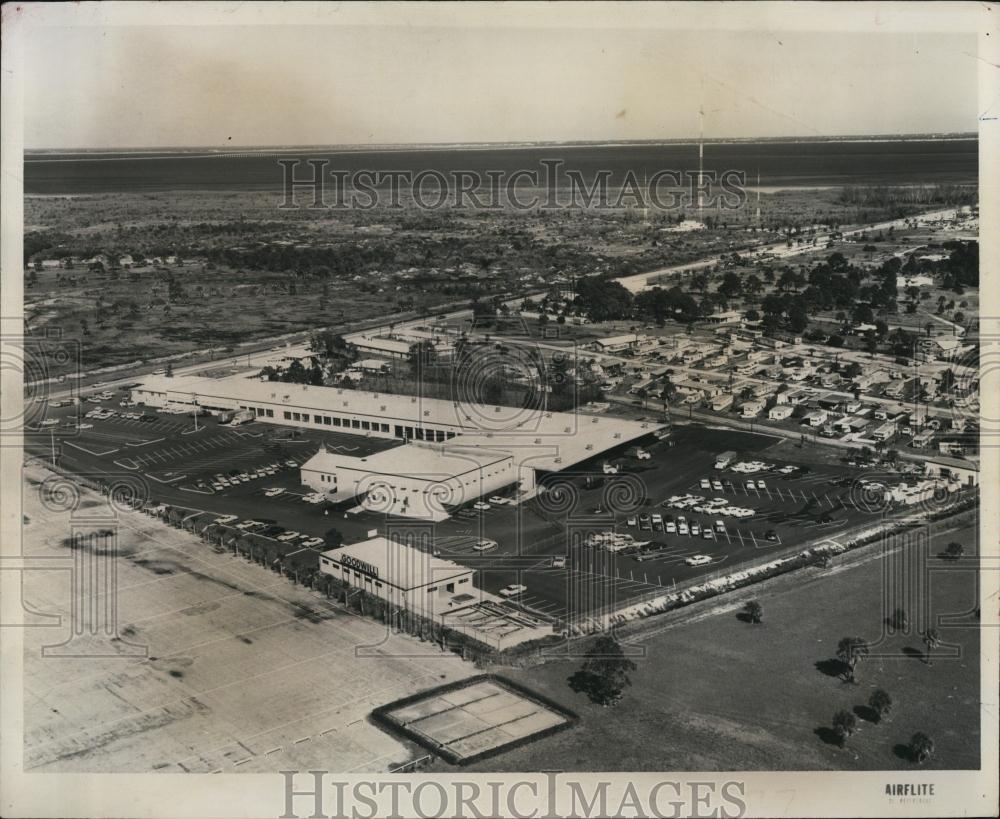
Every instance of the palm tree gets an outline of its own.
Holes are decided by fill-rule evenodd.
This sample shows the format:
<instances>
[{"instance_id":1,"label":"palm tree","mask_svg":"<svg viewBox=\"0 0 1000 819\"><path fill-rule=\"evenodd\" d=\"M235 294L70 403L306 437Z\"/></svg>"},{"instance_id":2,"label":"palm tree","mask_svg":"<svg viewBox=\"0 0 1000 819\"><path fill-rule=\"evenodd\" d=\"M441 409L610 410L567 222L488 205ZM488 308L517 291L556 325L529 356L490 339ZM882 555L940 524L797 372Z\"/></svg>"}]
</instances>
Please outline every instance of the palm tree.
<instances>
[{"instance_id":1,"label":"palm tree","mask_svg":"<svg viewBox=\"0 0 1000 819\"><path fill-rule=\"evenodd\" d=\"M869 650L867 642L859 637L845 637L840 640L837 650L837 657L843 662L847 669L844 681L856 683L855 668L858 661L868 656Z\"/></svg>"},{"instance_id":2,"label":"palm tree","mask_svg":"<svg viewBox=\"0 0 1000 819\"><path fill-rule=\"evenodd\" d=\"M751 623L758 624L762 621L763 613L762 606L756 601L749 601L744 606L744 612Z\"/></svg>"},{"instance_id":3,"label":"palm tree","mask_svg":"<svg viewBox=\"0 0 1000 819\"><path fill-rule=\"evenodd\" d=\"M877 716L879 723L889 713L893 705L892 697L882 689L876 689L872 694L869 699L868 705Z\"/></svg>"},{"instance_id":4,"label":"palm tree","mask_svg":"<svg viewBox=\"0 0 1000 819\"><path fill-rule=\"evenodd\" d=\"M844 746L848 737L856 730L857 724L857 720L854 714L849 711L841 710L836 713L833 718L833 729L838 739L840 746Z\"/></svg>"},{"instance_id":5,"label":"palm tree","mask_svg":"<svg viewBox=\"0 0 1000 819\"><path fill-rule=\"evenodd\" d=\"M917 732L912 737L909 744L909 750L912 758L920 765L933 755L935 748L933 740L928 736L921 732Z\"/></svg>"},{"instance_id":6,"label":"palm tree","mask_svg":"<svg viewBox=\"0 0 1000 819\"><path fill-rule=\"evenodd\" d=\"M932 665L931 658L932 650L940 645L940 636L938 630L931 627L930 629L926 630L923 636L923 641L927 648L927 652L925 661L928 666Z\"/></svg>"}]
</instances>

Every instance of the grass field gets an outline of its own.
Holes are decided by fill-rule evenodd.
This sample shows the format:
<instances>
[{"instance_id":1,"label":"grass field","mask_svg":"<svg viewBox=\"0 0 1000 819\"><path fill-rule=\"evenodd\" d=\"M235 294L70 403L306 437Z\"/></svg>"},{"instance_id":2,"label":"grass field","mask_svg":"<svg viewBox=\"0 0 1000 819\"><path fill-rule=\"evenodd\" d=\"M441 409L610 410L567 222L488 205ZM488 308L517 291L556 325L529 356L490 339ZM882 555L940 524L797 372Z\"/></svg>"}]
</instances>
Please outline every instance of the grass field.
<instances>
[{"instance_id":1,"label":"grass field","mask_svg":"<svg viewBox=\"0 0 1000 819\"><path fill-rule=\"evenodd\" d=\"M645 623L646 633L629 641L643 652L622 702L615 708L602 708L571 692L566 679L580 667L580 661L561 661L510 673L512 677L581 715L578 731L549 738L470 767L478 771L571 770L885 770L914 768L899 746L918 730L931 735L938 748L929 768L973 769L979 766L979 627L969 614L977 605L974 560L958 571L931 556L930 609L945 642L929 667L922 660L924 646L917 634L885 635L883 581L889 563L879 547L869 547L827 570L809 569L689 610L675 620ZM859 718L860 729L843 750L830 742L828 729L835 711L863 707L877 686L888 691L897 705L882 725ZM830 674L839 638L856 635L874 641L883 634L874 656L859 665L857 686ZM943 541L959 540L968 553L975 551L976 529L966 523L959 531L936 533L931 551L943 549ZM735 616L746 599L759 599L764 609L764 623L753 627Z\"/></svg>"}]
</instances>

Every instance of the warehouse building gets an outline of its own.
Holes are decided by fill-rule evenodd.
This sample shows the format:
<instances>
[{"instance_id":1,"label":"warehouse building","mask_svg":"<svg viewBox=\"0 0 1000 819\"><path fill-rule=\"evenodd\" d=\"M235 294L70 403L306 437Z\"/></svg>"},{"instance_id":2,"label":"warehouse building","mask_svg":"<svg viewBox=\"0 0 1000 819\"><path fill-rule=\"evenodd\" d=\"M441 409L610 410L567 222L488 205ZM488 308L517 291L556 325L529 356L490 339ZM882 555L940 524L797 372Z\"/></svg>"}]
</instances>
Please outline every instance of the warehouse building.
<instances>
[{"instance_id":1,"label":"warehouse building","mask_svg":"<svg viewBox=\"0 0 1000 819\"><path fill-rule=\"evenodd\" d=\"M435 556L428 552L380 537L367 540L323 553L320 558L320 571L331 575L352 587L361 589L386 602L425 617L433 617L454 607L467 605L475 598L473 580L475 570Z\"/></svg>"},{"instance_id":2,"label":"warehouse building","mask_svg":"<svg viewBox=\"0 0 1000 819\"><path fill-rule=\"evenodd\" d=\"M324 446L301 467L302 482L335 502L356 499L364 510L439 522L450 516L448 510L519 483L519 472L510 453L473 447L443 447L427 444L411 444L360 457L331 452ZM522 490L532 488L533 472L528 469L520 486Z\"/></svg>"},{"instance_id":3,"label":"warehouse building","mask_svg":"<svg viewBox=\"0 0 1000 819\"><path fill-rule=\"evenodd\" d=\"M346 500L353 491L361 504L421 518L438 519L443 510L473 500L473 490L486 495L508 485L533 494L542 473L558 472L656 433L661 424L590 415L480 404L269 381L239 376L221 378L152 376L132 391L133 400L156 408L171 405L205 409L218 413L245 409L261 422L310 430L338 432L403 443L385 454L343 455L319 450L303 471L303 482L333 497Z\"/></svg>"}]
</instances>

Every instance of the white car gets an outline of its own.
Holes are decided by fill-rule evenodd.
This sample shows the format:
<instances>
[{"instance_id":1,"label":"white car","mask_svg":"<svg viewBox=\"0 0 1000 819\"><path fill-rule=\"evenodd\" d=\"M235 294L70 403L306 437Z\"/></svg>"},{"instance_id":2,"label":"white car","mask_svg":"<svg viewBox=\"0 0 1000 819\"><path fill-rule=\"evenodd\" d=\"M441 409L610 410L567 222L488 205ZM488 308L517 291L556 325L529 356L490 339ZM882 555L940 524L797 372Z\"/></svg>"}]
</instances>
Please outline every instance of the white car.
<instances>
[{"instance_id":1,"label":"white car","mask_svg":"<svg viewBox=\"0 0 1000 819\"><path fill-rule=\"evenodd\" d=\"M268 497L274 497L283 493L284 489L280 487L270 487L265 490L264 494Z\"/></svg>"},{"instance_id":2,"label":"white car","mask_svg":"<svg viewBox=\"0 0 1000 819\"><path fill-rule=\"evenodd\" d=\"M41 422L40 426L46 427L58 425L59 422L58 419L46 419Z\"/></svg>"},{"instance_id":3,"label":"white car","mask_svg":"<svg viewBox=\"0 0 1000 819\"><path fill-rule=\"evenodd\" d=\"M323 545L324 541L323 538L314 537L304 541L302 544L303 547L314 548Z\"/></svg>"},{"instance_id":4,"label":"white car","mask_svg":"<svg viewBox=\"0 0 1000 819\"><path fill-rule=\"evenodd\" d=\"M507 499L500 496L493 495L488 500L489 504L500 505L504 505L509 502Z\"/></svg>"},{"instance_id":5,"label":"white car","mask_svg":"<svg viewBox=\"0 0 1000 819\"><path fill-rule=\"evenodd\" d=\"M695 566L705 565L711 562L712 558L707 555L696 555L684 560L688 565Z\"/></svg>"},{"instance_id":6,"label":"white car","mask_svg":"<svg viewBox=\"0 0 1000 819\"><path fill-rule=\"evenodd\" d=\"M756 490L756 483L752 480L747 480L744 487L748 490Z\"/></svg>"},{"instance_id":7,"label":"white car","mask_svg":"<svg viewBox=\"0 0 1000 819\"><path fill-rule=\"evenodd\" d=\"M566 565L566 556L557 556L552 559L551 568L564 568Z\"/></svg>"},{"instance_id":8,"label":"white car","mask_svg":"<svg viewBox=\"0 0 1000 819\"><path fill-rule=\"evenodd\" d=\"M711 489L711 482L708 478L704 478L700 480L700 487L703 489Z\"/></svg>"},{"instance_id":9,"label":"white car","mask_svg":"<svg viewBox=\"0 0 1000 819\"><path fill-rule=\"evenodd\" d=\"M690 531L693 536L698 536L701 530L700 528L700 524L696 522L691 524Z\"/></svg>"},{"instance_id":10,"label":"white car","mask_svg":"<svg viewBox=\"0 0 1000 819\"><path fill-rule=\"evenodd\" d=\"M764 480L757 479L757 488L758 490L767 488Z\"/></svg>"},{"instance_id":11,"label":"white car","mask_svg":"<svg viewBox=\"0 0 1000 819\"><path fill-rule=\"evenodd\" d=\"M87 423L83 423L79 425L78 429L92 429L94 425Z\"/></svg>"},{"instance_id":12,"label":"white car","mask_svg":"<svg viewBox=\"0 0 1000 819\"><path fill-rule=\"evenodd\" d=\"M279 541L286 542L291 541L301 536L299 532L291 531L280 535L276 539Z\"/></svg>"},{"instance_id":13,"label":"white car","mask_svg":"<svg viewBox=\"0 0 1000 819\"><path fill-rule=\"evenodd\" d=\"M490 504L483 501L478 501L472 505L474 510L481 511L485 511L491 509Z\"/></svg>"},{"instance_id":14,"label":"white car","mask_svg":"<svg viewBox=\"0 0 1000 819\"><path fill-rule=\"evenodd\" d=\"M605 475L618 474L619 470L618 466L608 463L604 463L602 468Z\"/></svg>"},{"instance_id":15,"label":"white car","mask_svg":"<svg viewBox=\"0 0 1000 819\"><path fill-rule=\"evenodd\" d=\"M504 597L512 597L517 596L527 591L527 586L520 584L512 584L500 589L499 594Z\"/></svg>"},{"instance_id":16,"label":"white car","mask_svg":"<svg viewBox=\"0 0 1000 819\"><path fill-rule=\"evenodd\" d=\"M636 451L636 455L637 459L642 460L647 460L651 459L651 455L648 451L640 449Z\"/></svg>"},{"instance_id":17,"label":"white car","mask_svg":"<svg viewBox=\"0 0 1000 819\"><path fill-rule=\"evenodd\" d=\"M723 486L720 480L716 480L711 481L711 486L713 490L718 491L723 491Z\"/></svg>"},{"instance_id":18,"label":"white car","mask_svg":"<svg viewBox=\"0 0 1000 819\"><path fill-rule=\"evenodd\" d=\"M636 527L638 524L638 519L635 517L629 517L626 522L627 527Z\"/></svg>"},{"instance_id":19,"label":"white car","mask_svg":"<svg viewBox=\"0 0 1000 819\"><path fill-rule=\"evenodd\" d=\"M653 513L651 516L651 522L654 524L663 524L663 519L661 513Z\"/></svg>"},{"instance_id":20,"label":"white car","mask_svg":"<svg viewBox=\"0 0 1000 819\"><path fill-rule=\"evenodd\" d=\"M488 539L484 539L479 541L472 547L474 551L482 552L491 550L497 548L499 544L494 540Z\"/></svg>"},{"instance_id":21,"label":"white car","mask_svg":"<svg viewBox=\"0 0 1000 819\"><path fill-rule=\"evenodd\" d=\"M294 468L298 467L298 463L291 459L289 459L284 462L286 466L291 467L289 468Z\"/></svg>"},{"instance_id":22,"label":"white car","mask_svg":"<svg viewBox=\"0 0 1000 819\"><path fill-rule=\"evenodd\" d=\"M236 520L238 516L229 514L215 519L213 522L217 524L227 524L231 523Z\"/></svg>"},{"instance_id":23,"label":"white car","mask_svg":"<svg viewBox=\"0 0 1000 819\"><path fill-rule=\"evenodd\" d=\"M789 465L779 469L778 471L783 474L790 474L798 469L797 467Z\"/></svg>"},{"instance_id":24,"label":"white car","mask_svg":"<svg viewBox=\"0 0 1000 819\"><path fill-rule=\"evenodd\" d=\"M668 533L677 533L677 525L673 521L669 521L664 524L665 531Z\"/></svg>"},{"instance_id":25,"label":"white car","mask_svg":"<svg viewBox=\"0 0 1000 819\"><path fill-rule=\"evenodd\" d=\"M703 539L714 539L714 533L712 529L707 527L702 530L702 535Z\"/></svg>"},{"instance_id":26,"label":"white car","mask_svg":"<svg viewBox=\"0 0 1000 819\"><path fill-rule=\"evenodd\" d=\"M684 535L689 535L689 529L687 523L682 522L677 525L677 529L679 534Z\"/></svg>"},{"instance_id":27,"label":"white car","mask_svg":"<svg viewBox=\"0 0 1000 819\"><path fill-rule=\"evenodd\" d=\"M724 521L720 519L715 521L715 528L718 533L725 533L726 529Z\"/></svg>"}]
</instances>

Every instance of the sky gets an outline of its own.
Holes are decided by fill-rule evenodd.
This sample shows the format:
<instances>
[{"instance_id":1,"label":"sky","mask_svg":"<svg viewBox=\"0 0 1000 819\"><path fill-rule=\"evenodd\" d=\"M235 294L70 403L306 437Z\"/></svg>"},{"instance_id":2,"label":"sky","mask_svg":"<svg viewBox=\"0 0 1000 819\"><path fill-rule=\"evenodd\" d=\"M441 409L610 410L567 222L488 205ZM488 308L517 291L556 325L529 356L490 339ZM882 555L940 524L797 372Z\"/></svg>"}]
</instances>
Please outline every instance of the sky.
<instances>
[{"instance_id":1,"label":"sky","mask_svg":"<svg viewBox=\"0 0 1000 819\"><path fill-rule=\"evenodd\" d=\"M977 130L977 65L975 36L962 34L680 31L628 29L391 27L387 26L99 27L32 29L26 47L24 144L27 149L500 142L695 138L702 108L707 138L968 132Z\"/></svg>"}]
</instances>

